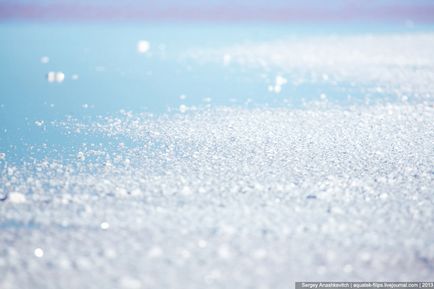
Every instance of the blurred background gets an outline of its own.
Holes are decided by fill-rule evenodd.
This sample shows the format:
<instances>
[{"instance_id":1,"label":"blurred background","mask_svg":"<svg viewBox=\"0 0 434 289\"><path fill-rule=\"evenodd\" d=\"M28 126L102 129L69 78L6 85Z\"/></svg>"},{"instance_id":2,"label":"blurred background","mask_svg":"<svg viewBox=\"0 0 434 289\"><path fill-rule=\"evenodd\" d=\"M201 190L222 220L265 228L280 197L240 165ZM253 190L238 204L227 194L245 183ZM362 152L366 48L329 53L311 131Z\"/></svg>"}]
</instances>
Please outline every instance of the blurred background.
<instances>
[{"instance_id":1,"label":"blurred background","mask_svg":"<svg viewBox=\"0 0 434 289\"><path fill-rule=\"evenodd\" d=\"M106 1L94 0L90 1L76 0L30 0L6 1L2 0L0 4L0 16L2 20L30 20L85 21L111 20L126 21L180 21L184 22L197 21L233 21L308 22L337 21L341 22L352 21L401 21L432 22L434 14L434 2L427 0L403 0L351 1L335 0L327 1L309 0L305 1L291 0L275 0L267 1L263 0L243 1L214 0L208 1L184 1L174 0L152 1L142 1L136 0L118 1L110 0Z\"/></svg>"}]
</instances>

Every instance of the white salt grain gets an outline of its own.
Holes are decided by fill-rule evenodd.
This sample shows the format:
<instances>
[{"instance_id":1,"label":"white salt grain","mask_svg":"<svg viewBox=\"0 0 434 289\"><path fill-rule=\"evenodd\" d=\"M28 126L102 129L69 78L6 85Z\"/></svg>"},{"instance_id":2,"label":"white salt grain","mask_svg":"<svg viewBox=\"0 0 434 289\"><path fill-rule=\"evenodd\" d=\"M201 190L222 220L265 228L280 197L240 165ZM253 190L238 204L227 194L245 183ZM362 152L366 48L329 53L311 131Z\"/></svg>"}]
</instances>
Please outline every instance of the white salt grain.
<instances>
[{"instance_id":1,"label":"white salt grain","mask_svg":"<svg viewBox=\"0 0 434 289\"><path fill-rule=\"evenodd\" d=\"M13 193L9 193L8 198L11 203L18 204L24 203L26 202L26 198L25 195L17 192L11 192Z\"/></svg>"}]
</instances>

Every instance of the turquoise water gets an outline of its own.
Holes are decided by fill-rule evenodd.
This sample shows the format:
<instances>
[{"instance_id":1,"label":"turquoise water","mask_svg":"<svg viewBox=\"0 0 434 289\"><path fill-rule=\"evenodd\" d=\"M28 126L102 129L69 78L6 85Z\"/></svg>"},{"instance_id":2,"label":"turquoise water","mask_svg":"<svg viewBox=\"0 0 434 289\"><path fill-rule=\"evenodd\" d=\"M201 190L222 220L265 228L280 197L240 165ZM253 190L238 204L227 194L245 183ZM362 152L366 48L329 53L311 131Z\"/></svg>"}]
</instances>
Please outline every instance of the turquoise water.
<instances>
[{"instance_id":1,"label":"turquoise water","mask_svg":"<svg viewBox=\"0 0 434 289\"><path fill-rule=\"evenodd\" d=\"M4 23L0 25L0 35L3 40L0 49L0 151L7 153L9 161L25 156L42 157L46 154L28 147L45 144L62 146L67 143L80 143L87 140L68 138L53 128L46 128L50 121L63 120L68 116L78 118L101 115L110 115L122 109L137 112L145 111L158 114L167 113L178 108L182 104L201 107L206 105L219 106L300 106L303 100L314 99L326 91L329 100L344 104L348 91L342 91L343 84L338 87L325 84L307 84L295 87L288 85L280 95L269 93L262 70L233 65L229 67L220 64L204 63L186 58L185 54L192 49L218 48L236 44L264 42L296 37L319 35L338 35L381 34L403 32L432 31L434 27L428 26L407 27L403 25L352 25L346 26L328 25L322 26L272 25L176 25L114 24ZM48 71L62 71L66 80L62 83L48 83L47 76ZM145 55L137 53L136 44L141 38L151 42L151 51ZM352 96L362 98L359 89L352 87ZM41 57L49 57L49 63L41 63ZM284 101L288 95L294 96L289 103ZM179 98L185 94L185 101Z\"/></svg>"}]
</instances>

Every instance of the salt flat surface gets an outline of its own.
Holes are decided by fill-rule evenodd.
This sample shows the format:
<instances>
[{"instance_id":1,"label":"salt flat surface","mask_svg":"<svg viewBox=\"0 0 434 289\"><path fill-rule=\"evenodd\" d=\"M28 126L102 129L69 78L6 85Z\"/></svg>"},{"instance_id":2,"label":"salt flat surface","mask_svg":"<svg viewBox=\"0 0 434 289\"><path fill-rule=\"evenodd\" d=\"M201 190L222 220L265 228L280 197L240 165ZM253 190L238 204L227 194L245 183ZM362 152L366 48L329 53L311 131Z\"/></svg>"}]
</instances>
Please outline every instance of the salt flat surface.
<instances>
[{"instance_id":1,"label":"salt flat surface","mask_svg":"<svg viewBox=\"0 0 434 289\"><path fill-rule=\"evenodd\" d=\"M366 86L396 97L396 101L372 105L364 104L341 106L329 103L329 96L300 109L285 107L260 107L256 108L209 106L198 108L185 105L177 114L164 115L124 111L90 119L64 118L43 126L61 128L67 135L104 137L108 142L84 143L74 148L72 155L43 158L39 160L24 159L22 163L9 162L6 154L0 160L0 288L290 288L296 280L343 281L382 280L405 281L431 280L434 275L434 107L432 103L433 83L433 35L388 35L364 38L309 39L304 41L242 45L213 50L200 49L184 54L197 61L263 68L274 86L292 85L298 81L352 82L357 86Z\"/></svg>"},{"instance_id":2,"label":"salt flat surface","mask_svg":"<svg viewBox=\"0 0 434 289\"><path fill-rule=\"evenodd\" d=\"M357 87L366 86L366 92L380 92L407 98L409 93L413 98L425 99L433 97L434 85L434 33L400 33L398 34L373 34L338 36L317 36L291 37L287 39L258 43L245 43L219 48L203 49L199 48L190 50L184 57L202 62L222 62L227 65L233 63L250 68L255 67L260 68L270 76L277 71L287 76L293 85L299 85L307 82L316 83L330 83L334 85L341 85L345 82Z\"/></svg>"}]
</instances>

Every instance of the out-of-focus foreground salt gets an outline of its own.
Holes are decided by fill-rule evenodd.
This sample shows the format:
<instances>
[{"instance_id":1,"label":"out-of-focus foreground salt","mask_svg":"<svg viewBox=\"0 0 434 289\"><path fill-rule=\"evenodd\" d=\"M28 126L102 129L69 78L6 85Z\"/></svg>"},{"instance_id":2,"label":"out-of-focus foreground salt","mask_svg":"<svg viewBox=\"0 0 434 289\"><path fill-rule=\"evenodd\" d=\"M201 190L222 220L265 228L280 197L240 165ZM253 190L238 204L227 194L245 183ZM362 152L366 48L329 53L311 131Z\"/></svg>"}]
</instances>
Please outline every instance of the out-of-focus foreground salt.
<instances>
[{"instance_id":1,"label":"out-of-focus foreground salt","mask_svg":"<svg viewBox=\"0 0 434 289\"><path fill-rule=\"evenodd\" d=\"M130 145L120 144L117 149L82 147L77 158L62 162L50 159L28 163L22 166L2 165L0 191L14 197L1 202L0 268L5 272L0 282L2 288L117 288L121 286L128 288L228 288L287 288L295 279L352 280L422 280L432 278L434 251L433 225L434 151L434 107L421 105L387 105L366 108L315 110L266 109L212 109L168 118L129 114L88 123L65 122L70 130L79 127L82 133L104 134L114 138L124 135L133 141Z\"/></svg>"},{"instance_id":2,"label":"out-of-focus foreground salt","mask_svg":"<svg viewBox=\"0 0 434 289\"><path fill-rule=\"evenodd\" d=\"M199 49L192 49L183 56L187 59L193 59L202 63L215 62L221 62L222 56L230 57L232 65L240 65L246 68L261 68L270 79L270 85L274 85L274 71L278 71L286 76L285 83L296 86L306 83L325 83L337 86L348 84L354 87L365 88L367 92L373 92L386 93L406 100L410 94L412 98L433 100L434 84L434 33L410 33L334 36L321 36L289 37L285 39L260 43L247 43L218 48ZM275 90L278 94L282 88L278 81L283 76L277 75L275 87L270 86L268 90Z\"/></svg>"}]
</instances>

